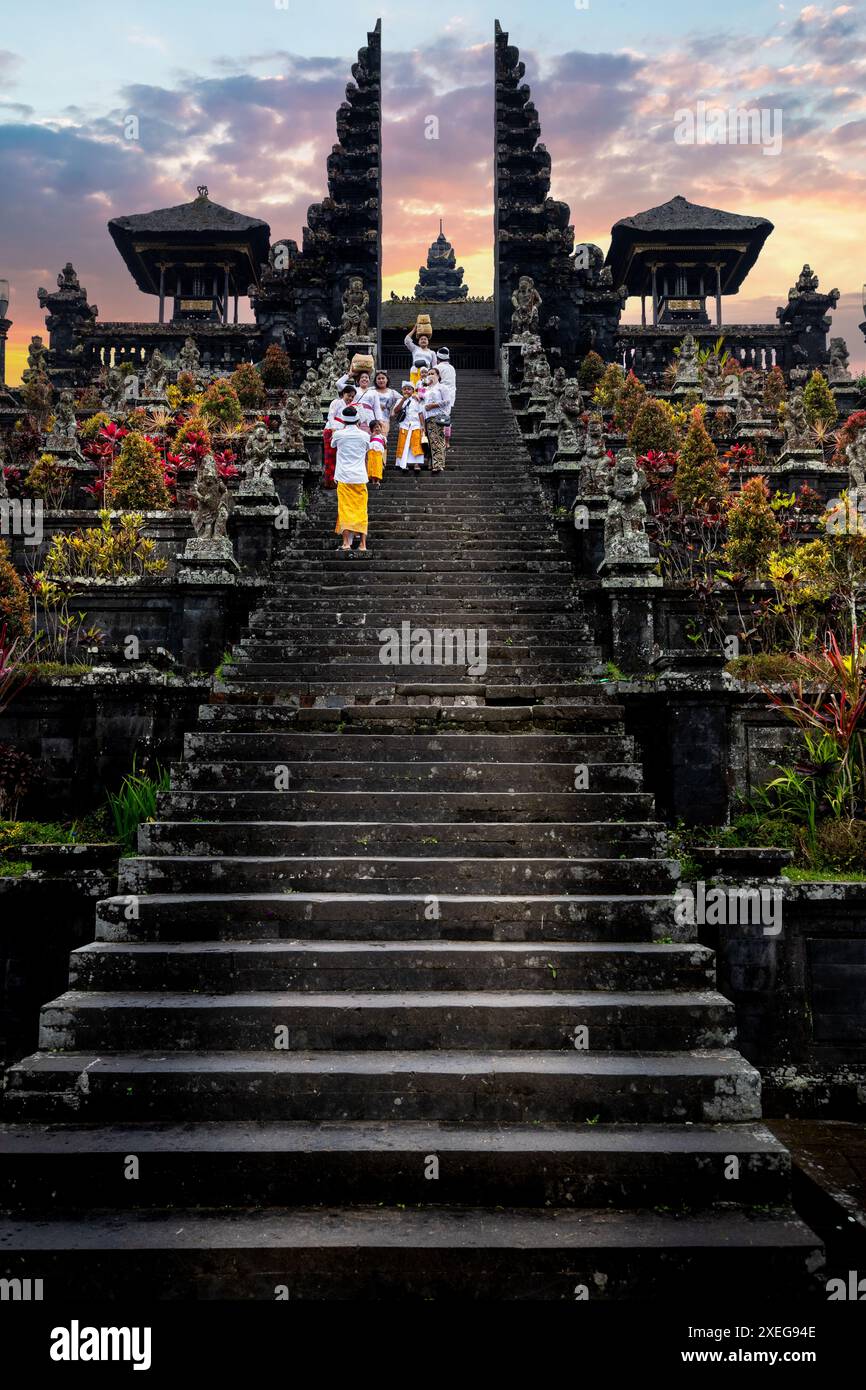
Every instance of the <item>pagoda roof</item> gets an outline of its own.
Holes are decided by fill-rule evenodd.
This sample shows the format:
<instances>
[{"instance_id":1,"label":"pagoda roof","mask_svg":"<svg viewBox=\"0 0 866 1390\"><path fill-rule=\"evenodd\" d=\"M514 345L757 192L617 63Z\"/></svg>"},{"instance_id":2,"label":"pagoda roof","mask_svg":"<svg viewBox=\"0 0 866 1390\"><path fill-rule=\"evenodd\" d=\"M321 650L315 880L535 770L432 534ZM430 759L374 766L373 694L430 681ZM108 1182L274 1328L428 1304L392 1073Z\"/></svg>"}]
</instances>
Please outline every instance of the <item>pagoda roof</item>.
<instances>
[{"instance_id":1,"label":"pagoda roof","mask_svg":"<svg viewBox=\"0 0 866 1390\"><path fill-rule=\"evenodd\" d=\"M661 205L622 219L613 225L606 263L611 267L614 285L623 285L632 293L643 293L646 288L646 258L654 252L660 262L673 260L676 253L697 253L697 258L716 260L722 265L723 293L735 293L756 261L766 239L773 230L773 224L765 218L743 215L691 203L680 194Z\"/></svg>"},{"instance_id":2,"label":"pagoda roof","mask_svg":"<svg viewBox=\"0 0 866 1390\"><path fill-rule=\"evenodd\" d=\"M209 252L231 264L239 293L246 293L258 279L259 267L267 261L270 247L270 226L264 221L230 209L211 201L206 188L202 186L196 198L187 203L143 213L112 218L108 224L110 234L139 288L146 293L157 293L159 282L158 262L162 259L181 261L191 253Z\"/></svg>"}]
</instances>

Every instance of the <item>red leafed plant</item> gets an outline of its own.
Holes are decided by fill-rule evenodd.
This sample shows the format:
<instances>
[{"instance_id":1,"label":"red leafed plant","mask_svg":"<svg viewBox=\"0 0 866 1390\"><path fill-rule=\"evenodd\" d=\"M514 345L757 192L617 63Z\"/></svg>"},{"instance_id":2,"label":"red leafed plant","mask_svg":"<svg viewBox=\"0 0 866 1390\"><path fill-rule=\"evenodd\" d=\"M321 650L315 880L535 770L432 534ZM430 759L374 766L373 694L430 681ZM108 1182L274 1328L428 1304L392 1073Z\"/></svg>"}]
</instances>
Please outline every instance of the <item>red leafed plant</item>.
<instances>
[{"instance_id":1,"label":"red leafed plant","mask_svg":"<svg viewBox=\"0 0 866 1390\"><path fill-rule=\"evenodd\" d=\"M833 798L835 814L854 817L866 807L866 644L861 644L856 626L851 637L850 653L843 653L834 634L829 634L819 655L814 657L798 651L794 659L803 669L803 676L791 685L789 694L783 697L767 689L768 698L804 733L810 749L816 739L835 750L836 766L834 771L835 791ZM818 682L824 688L816 695L803 692L804 679Z\"/></svg>"},{"instance_id":2,"label":"red leafed plant","mask_svg":"<svg viewBox=\"0 0 866 1390\"><path fill-rule=\"evenodd\" d=\"M24 672L22 657L29 652L31 644L19 651L20 637L10 641L7 635L7 626L5 622L0 629L0 714L4 711L12 701L32 679L32 675Z\"/></svg>"}]
</instances>

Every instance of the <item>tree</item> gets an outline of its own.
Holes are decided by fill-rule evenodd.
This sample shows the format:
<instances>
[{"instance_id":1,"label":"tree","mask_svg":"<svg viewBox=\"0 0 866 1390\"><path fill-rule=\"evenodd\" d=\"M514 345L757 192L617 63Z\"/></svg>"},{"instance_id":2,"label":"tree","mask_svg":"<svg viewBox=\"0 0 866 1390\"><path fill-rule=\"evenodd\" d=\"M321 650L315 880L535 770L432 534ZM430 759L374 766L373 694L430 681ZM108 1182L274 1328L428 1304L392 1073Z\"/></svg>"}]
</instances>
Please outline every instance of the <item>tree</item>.
<instances>
[{"instance_id":1,"label":"tree","mask_svg":"<svg viewBox=\"0 0 866 1390\"><path fill-rule=\"evenodd\" d=\"M229 381L224 378L213 382L208 388L201 405L201 411L210 421L229 429L240 425L243 420L243 414L237 393Z\"/></svg>"},{"instance_id":2,"label":"tree","mask_svg":"<svg viewBox=\"0 0 866 1390\"><path fill-rule=\"evenodd\" d=\"M106 486L106 501L116 508L152 509L164 509L170 505L170 498L165 484L163 464L159 451L154 443L143 434L133 431L128 434L124 440L119 454L111 469Z\"/></svg>"},{"instance_id":3,"label":"tree","mask_svg":"<svg viewBox=\"0 0 866 1390\"><path fill-rule=\"evenodd\" d=\"M776 417L779 407L787 396L787 389L783 372L778 366L773 366L767 374L764 384L762 401L772 416Z\"/></svg>"},{"instance_id":4,"label":"tree","mask_svg":"<svg viewBox=\"0 0 866 1390\"><path fill-rule=\"evenodd\" d=\"M835 400L825 377L819 370L815 369L804 391L803 400L806 416L810 424L814 426L820 421L830 428L834 425L838 416L838 412Z\"/></svg>"},{"instance_id":5,"label":"tree","mask_svg":"<svg viewBox=\"0 0 866 1390\"><path fill-rule=\"evenodd\" d=\"M678 447L679 441L677 428L673 410L669 403L649 396L644 402L637 414L628 435L628 445L640 458L650 453L673 453Z\"/></svg>"},{"instance_id":6,"label":"tree","mask_svg":"<svg viewBox=\"0 0 866 1390\"><path fill-rule=\"evenodd\" d=\"M32 622L27 594L23 584L11 561L8 544L0 539L0 630L5 627L7 648L15 640L28 638L32 631Z\"/></svg>"},{"instance_id":7,"label":"tree","mask_svg":"<svg viewBox=\"0 0 866 1390\"><path fill-rule=\"evenodd\" d=\"M593 394L593 404L597 409L606 410L614 410L621 392L624 386L625 379L622 367L615 363L611 363L607 367Z\"/></svg>"},{"instance_id":8,"label":"tree","mask_svg":"<svg viewBox=\"0 0 866 1390\"><path fill-rule=\"evenodd\" d=\"M605 363L599 354L592 350L582 359L579 370L579 386L583 392L592 395L605 373Z\"/></svg>"},{"instance_id":9,"label":"tree","mask_svg":"<svg viewBox=\"0 0 866 1390\"><path fill-rule=\"evenodd\" d=\"M640 410L647 398L647 391L645 386L638 380L633 371L630 371L619 394L614 411L614 424L617 431L628 434Z\"/></svg>"},{"instance_id":10,"label":"tree","mask_svg":"<svg viewBox=\"0 0 866 1390\"><path fill-rule=\"evenodd\" d=\"M782 527L771 504L769 487L762 476L751 477L744 485L740 493L728 503L728 539L724 549L724 559L732 571L754 574L765 566L769 554L779 548L782 538Z\"/></svg>"},{"instance_id":11,"label":"tree","mask_svg":"<svg viewBox=\"0 0 866 1390\"><path fill-rule=\"evenodd\" d=\"M252 363L241 363L235 369L230 380L232 386L242 407L251 410L257 409L265 400L265 390L261 375Z\"/></svg>"},{"instance_id":12,"label":"tree","mask_svg":"<svg viewBox=\"0 0 866 1390\"><path fill-rule=\"evenodd\" d=\"M713 500L720 501L727 495L727 484L721 471L717 450L706 428L701 409L697 406L691 413L689 429L679 456L673 484L674 495L683 507L689 510L706 505Z\"/></svg>"},{"instance_id":13,"label":"tree","mask_svg":"<svg viewBox=\"0 0 866 1390\"><path fill-rule=\"evenodd\" d=\"M285 390L291 385L291 364L290 359L284 348L273 342L267 349L259 370L263 385L269 390Z\"/></svg>"}]
</instances>

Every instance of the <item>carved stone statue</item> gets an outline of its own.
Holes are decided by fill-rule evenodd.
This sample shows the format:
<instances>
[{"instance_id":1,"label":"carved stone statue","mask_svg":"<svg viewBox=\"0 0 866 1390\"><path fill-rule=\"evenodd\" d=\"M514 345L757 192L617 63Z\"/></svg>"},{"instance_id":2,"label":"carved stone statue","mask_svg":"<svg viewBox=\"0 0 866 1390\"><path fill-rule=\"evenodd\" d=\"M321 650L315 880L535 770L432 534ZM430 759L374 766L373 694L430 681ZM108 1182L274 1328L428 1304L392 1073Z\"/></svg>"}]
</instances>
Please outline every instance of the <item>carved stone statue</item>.
<instances>
[{"instance_id":1,"label":"carved stone statue","mask_svg":"<svg viewBox=\"0 0 866 1390\"><path fill-rule=\"evenodd\" d=\"M197 381L201 374L201 354L193 338L187 336L181 350L178 354L175 363L178 374L182 373L191 374Z\"/></svg>"},{"instance_id":2,"label":"carved stone statue","mask_svg":"<svg viewBox=\"0 0 866 1390\"><path fill-rule=\"evenodd\" d=\"M307 372L300 389L300 411L301 419L305 426L312 428L322 426L322 410L320 398L321 388L318 373L311 367Z\"/></svg>"},{"instance_id":3,"label":"carved stone statue","mask_svg":"<svg viewBox=\"0 0 866 1390\"><path fill-rule=\"evenodd\" d=\"M698 362L698 344L691 333L687 333L683 340L677 362L676 378L674 384L674 391L681 394L691 391L697 391L700 386L700 380Z\"/></svg>"},{"instance_id":4,"label":"carved stone statue","mask_svg":"<svg viewBox=\"0 0 866 1390\"><path fill-rule=\"evenodd\" d=\"M125 374L115 367L110 367L107 372L105 390L102 400L102 407L108 414L116 414L122 410L126 394L126 381Z\"/></svg>"},{"instance_id":5,"label":"carved stone statue","mask_svg":"<svg viewBox=\"0 0 866 1390\"><path fill-rule=\"evenodd\" d=\"M353 336L362 341L368 340L370 334L369 295L360 276L352 276L342 296L343 314L341 324L341 334Z\"/></svg>"},{"instance_id":6,"label":"carved stone statue","mask_svg":"<svg viewBox=\"0 0 866 1390\"><path fill-rule=\"evenodd\" d=\"M281 416L281 422L278 433L279 450L295 457L305 455L305 446L301 413L301 403L297 393L290 393Z\"/></svg>"},{"instance_id":7,"label":"carved stone statue","mask_svg":"<svg viewBox=\"0 0 866 1390\"><path fill-rule=\"evenodd\" d=\"M736 418L738 423L750 422L762 418L764 413L763 398L763 386L761 374L753 368L745 368L739 380L739 393L736 405Z\"/></svg>"},{"instance_id":8,"label":"carved stone statue","mask_svg":"<svg viewBox=\"0 0 866 1390\"><path fill-rule=\"evenodd\" d=\"M818 289L820 279L812 271L810 266L807 262L803 267L799 275L795 286L790 289L788 295L789 300L800 298L805 294L815 293Z\"/></svg>"},{"instance_id":9,"label":"carved stone statue","mask_svg":"<svg viewBox=\"0 0 866 1390\"><path fill-rule=\"evenodd\" d=\"M27 367L22 373L22 381L26 383L38 376L47 374L47 367L49 355L49 350L40 335L33 335L28 346Z\"/></svg>"},{"instance_id":10,"label":"carved stone statue","mask_svg":"<svg viewBox=\"0 0 866 1390\"><path fill-rule=\"evenodd\" d=\"M851 489L856 491L860 496L866 495L866 429L861 429L852 441L846 446L846 457L850 475Z\"/></svg>"},{"instance_id":11,"label":"carved stone statue","mask_svg":"<svg viewBox=\"0 0 866 1390\"><path fill-rule=\"evenodd\" d=\"M798 387L791 392L786 403L783 421L784 442L786 451L801 451L814 449L809 422L806 414L803 389Z\"/></svg>"},{"instance_id":12,"label":"carved stone statue","mask_svg":"<svg viewBox=\"0 0 866 1390\"><path fill-rule=\"evenodd\" d=\"M219 475L213 454L207 454L199 466L193 493L197 506L192 515L192 526L199 541L227 540L227 525L230 508L230 493L224 481Z\"/></svg>"},{"instance_id":13,"label":"carved stone statue","mask_svg":"<svg viewBox=\"0 0 866 1390\"><path fill-rule=\"evenodd\" d=\"M646 528L647 511L642 495L646 480L633 452L624 449L617 456L609 498L604 533L605 567L609 569L643 563L651 559L650 544Z\"/></svg>"},{"instance_id":14,"label":"carved stone statue","mask_svg":"<svg viewBox=\"0 0 866 1390\"><path fill-rule=\"evenodd\" d=\"M49 452L57 454L78 454L77 427L74 392L70 389L64 389L61 393L54 417L54 422L46 440L46 448Z\"/></svg>"},{"instance_id":15,"label":"carved stone statue","mask_svg":"<svg viewBox=\"0 0 866 1390\"><path fill-rule=\"evenodd\" d=\"M512 297L513 308L511 330L511 339L515 341L538 336L540 320L541 297L536 288L531 276L521 276L517 287Z\"/></svg>"},{"instance_id":16,"label":"carved stone statue","mask_svg":"<svg viewBox=\"0 0 866 1390\"><path fill-rule=\"evenodd\" d=\"M271 499L276 491L272 475L273 462L271 457L273 446L272 436L263 422L258 422L246 441L244 460L245 477L240 486L238 494L239 498Z\"/></svg>"},{"instance_id":17,"label":"carved stone statue","mask_svg":"<svg viewBox=\"0 0 866 1390\"><path fill-rule=\"evenodd\" d=\"M715 351L710 354L703 366L703 395L705 400L716 400L722 398L724 393L724 386L720 356Z\"/></svg>"},{"instance_id":18,"label":"carved stone statue","mask_svg":"<svg viewBox=\"0 0 866 1390\"><path fill-rule=\"evenodd\" d=\"M851 383L852 377L849 368L849 352L845 340L840 337L835 337L830 340L829 348L830 360L828 372L828 379L831 384Z\"/></svg>"},{"instance_id":19,"label":"carved stone statue","mask_svg":"<svg viewBox=\"0 0 866 1390\"><path fill-rule=\"evenodd\" d=\"M159 348L154 348L147 362L143 378L143 392L145 397L154 400L167 400L166 390L167 382L167 365Z\"/></svg>"},{"instance_id":20,"label":"carved stone statue","mask_svg":"<svg viewBox=\"0 0 866 1390\"><path fill-rule=\"evenodd\" d=\"M611 471L603 441L603 418L599 415L590 415L581 460L580 494L587 497L604 496L609 492L611 484Z\"/></svg>"},{"instance_id":21,"label":"carved stone statue","mask_svg":"<svg viewBox=\"0 0 866 1390\"><path fill-rule=\"evenodd\" d=\"M561 401L567 387L568 379L565 369L559 365L553 373L550 384L550 392L552 399L552 416L558 421L561 417Z\"/></svg>"},{"instance_id":22,"label":"carved stone statue","mask_svg":"<svg viewBox=\"0 0 866 1390\"><path fill-rule=\"evenodd\" d=\"M559 453L574 452L579 446L579 440L582 433L582 418L584 411L584 402L577 378L568 378L558 402L559 434Z\"/></svg>"},{"instance_id":23,"label":"carved stone statue","mask_svg":"<svg viewBox=\"0 0 866 1390\"><path fill-rule=\"evenodd\" d=\"M551 392L551 369L546 355L539 342L535 342L528 350L524 348L524 364L523 385L528 388L533 396L549 396Z\"/></svg>"}]
</instances>

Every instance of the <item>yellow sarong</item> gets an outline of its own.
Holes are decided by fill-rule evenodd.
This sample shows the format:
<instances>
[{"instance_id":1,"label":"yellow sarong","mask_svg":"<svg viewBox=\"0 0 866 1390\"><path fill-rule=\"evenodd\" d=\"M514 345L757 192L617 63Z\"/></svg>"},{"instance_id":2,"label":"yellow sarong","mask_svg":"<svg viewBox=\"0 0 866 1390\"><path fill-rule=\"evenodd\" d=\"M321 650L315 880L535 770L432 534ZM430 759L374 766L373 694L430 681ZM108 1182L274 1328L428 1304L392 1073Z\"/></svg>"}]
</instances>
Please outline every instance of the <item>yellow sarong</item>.
<instances>
[{"instance_id":1,"label":"yellow sarong","mask_svg":"<svg viewBox=\"0 0 866 1390\"><path fill-rule=\"evenodd\" d=\"M369 449L367 453L366 462L368 477L371 479L377 479L381 480L383 476L383 454L377 449Z\"/></svg>"},{"instance_id":2,"label":"yellow sarong","mask_svg":"<svg viewBox=\"0 0 866 1390\"><path fill-rule=\"evenodd\" d=\"M422 432L420 428L416 427L411 430L401 427L398 434L397 451L397 460L404 467L410 458L419 460L423 459Z\"/></svg>"},{"instance_id":3,"label":"yellow sarong","mask_svg":"<svg viewBox=\"0 0 866 1390\"><path fill-rule=\"evenodd\" d=\"M337 486L338 515L335 533L340 533L347 530L360 534L366 534L368 529L368 490L366 484L352 484L339 482Z\"/></svg>"}]
</instances>

